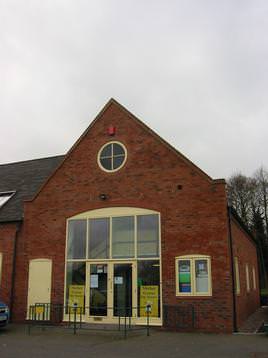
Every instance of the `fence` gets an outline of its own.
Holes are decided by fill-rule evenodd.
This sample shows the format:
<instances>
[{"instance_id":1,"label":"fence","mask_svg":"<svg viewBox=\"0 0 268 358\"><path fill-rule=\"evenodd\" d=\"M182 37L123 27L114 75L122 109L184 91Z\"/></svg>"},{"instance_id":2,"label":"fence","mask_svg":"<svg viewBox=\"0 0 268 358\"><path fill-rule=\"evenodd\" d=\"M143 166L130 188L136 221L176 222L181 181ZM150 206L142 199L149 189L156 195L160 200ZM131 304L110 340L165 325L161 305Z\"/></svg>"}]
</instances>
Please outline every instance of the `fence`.
<instances>
[{"instance_id":1,"label":"fence","mask_svg":"<svg viewBox=\"0 0 268 358\"><path fill-rule=\"evenodd\" d=\"M148 337L150 334L150 322L151 306L149 305L142 307L141 306L135 307L82 307L76 305L70 306L65 306L62 304L35 303L37 304L29 306L27 324L28 322L28 332L30 335L33 327L51 327L55 326L65 328L70 328L75 336L80 329L95 330L101 326L98 324L93 323L93 327L89 324L85 323L83 319L85 314L93 310L97 315L93 317L100 320L105 316L101 314L105 311L108 313L111 309L113 313L116 312L117 319L115 320L116 324L108 324L109 328L105 327L105 331L113 331L122 332L125 339L127 336L128 332L132 331L145 330ZM136 325L131 314L135 311L140 313L142 309L145 313L146 323L145 325Z\"/></svg>"}]
</instances>

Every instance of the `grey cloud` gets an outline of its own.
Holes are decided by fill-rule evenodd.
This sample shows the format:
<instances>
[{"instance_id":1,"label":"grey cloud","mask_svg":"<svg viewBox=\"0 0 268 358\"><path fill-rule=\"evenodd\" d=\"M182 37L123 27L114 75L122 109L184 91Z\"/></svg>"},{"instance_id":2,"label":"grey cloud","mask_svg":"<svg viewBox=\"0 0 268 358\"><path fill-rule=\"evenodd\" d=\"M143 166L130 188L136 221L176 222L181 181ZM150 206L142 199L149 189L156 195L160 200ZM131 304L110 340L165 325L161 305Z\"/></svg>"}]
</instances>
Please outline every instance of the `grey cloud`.
<instances>
[{"instance_id":1,"label":"grey cloud","mask_svg":"<svg viewBox=\"0 0 268 358\"><path fill-rule=\"evenodd\" d=\"M260 164L268 167L266 134L267 130L268 49L267 36L268 25L267 21L268 5L266 1L199 1L195 0L161 1L98 0L86 1L0 0L0 106L1 136L0 163L59 154L66 152L110 97L114 97L209 174L214 177L225 177L239 169L250 175Z\"/></svg>"}]
</instances>

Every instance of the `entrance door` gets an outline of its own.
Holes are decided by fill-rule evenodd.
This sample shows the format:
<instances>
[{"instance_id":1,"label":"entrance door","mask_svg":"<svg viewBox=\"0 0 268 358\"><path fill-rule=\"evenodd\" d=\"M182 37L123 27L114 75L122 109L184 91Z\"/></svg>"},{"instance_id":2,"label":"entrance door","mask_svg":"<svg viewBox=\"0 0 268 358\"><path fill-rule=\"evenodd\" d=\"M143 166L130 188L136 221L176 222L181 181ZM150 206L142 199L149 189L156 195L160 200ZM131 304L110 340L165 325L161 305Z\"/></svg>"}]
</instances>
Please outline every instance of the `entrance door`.
<instances>
[{"instance_id":1,"label":"entrance door","mask_svg":"<svg viewBox=\"0 0 268 358\"><path fill-rule=\"evenodd\" d=\"M132 316L132 298L133 294L132 287L132 263L114 263L113 280L113 316Z\"/></svg>"},{"instance_id":2,"label":"entrance door","mask_svg":"<svg viewBox=\"0 0 268 358\"><path fill-rule=\"evenodd\" d=\"M108 264L90 264L90 277L89 312L89 316L102 316L104 317L108 315Z\"/></svg>"},{"instance_id":3,"label":"entrance door","mask_svg":"<svg viewBox=\"0 0 268 358\"><path fill-rule=\"evenodd\" d=\"M29 266L28 292L27 313L27 317L29 314L29 307L37 303L48 304L50 303L51 295L51 284L52 262L50 259L35 259L30 261ZM48 320L48 314L47 317Z\"/></svg>"},{"instance_id":4,"label":"entrance door","mask_svg":"<svg viewBox=\"0 0 268 358\"><path fill-rule=\"evenodd\" d=\"M119 316L136 316L136 309L132 309L136 304L136 276L135 263L133 262L105 262L101 263L88 263L87 278L88 282L87 297L86 302L89 307L88 311L89 321L102 321L111 322Z\"/></svg>"}]
</instances>

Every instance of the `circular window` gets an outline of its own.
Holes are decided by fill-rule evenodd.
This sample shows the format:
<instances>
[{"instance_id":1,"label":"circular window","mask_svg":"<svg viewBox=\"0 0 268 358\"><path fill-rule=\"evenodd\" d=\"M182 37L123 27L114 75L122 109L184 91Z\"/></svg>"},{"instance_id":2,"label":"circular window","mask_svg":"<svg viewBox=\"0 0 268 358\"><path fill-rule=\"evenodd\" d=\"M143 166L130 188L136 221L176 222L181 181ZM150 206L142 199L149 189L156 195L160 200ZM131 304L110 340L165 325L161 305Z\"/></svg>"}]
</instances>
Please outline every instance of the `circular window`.
<instances>
[{"instance_id":1,"label":"circular window","mask_svg":"<svg viewBox=\"0 0 268 358\"><path fill-rule=\"evenodd\" d=\"M127 154L126 148L121 143L117 142L112 142L105 144L100 150L98 156L98 162L101 168L102 169L110 172L118 170L124 165L126 160Z\"/></svg>"}]
</instances>

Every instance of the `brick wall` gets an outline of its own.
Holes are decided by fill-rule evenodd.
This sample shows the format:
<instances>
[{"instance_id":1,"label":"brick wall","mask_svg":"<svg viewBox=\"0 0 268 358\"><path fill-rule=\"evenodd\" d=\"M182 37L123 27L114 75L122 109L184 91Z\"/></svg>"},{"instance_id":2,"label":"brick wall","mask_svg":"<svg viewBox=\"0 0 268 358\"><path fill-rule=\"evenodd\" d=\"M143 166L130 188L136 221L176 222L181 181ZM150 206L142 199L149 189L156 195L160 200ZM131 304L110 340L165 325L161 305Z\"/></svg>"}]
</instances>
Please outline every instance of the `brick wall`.
<instances>
[{"instance_id":1,"label":"brick wall","mask_svg":"<svg viewBox=\"0 0 268 358\"><path fill-rule=\"evenodd\" d=\"M258 267L256 250L256 246L251 240L247 233L241 228L234 218L231 222L231 227L233 242L233 253L234 257L238 257L239 268L240 286L240 294L236 295L237 324L239 328L248 316L256 310L260 306L259 287ZM246 282L246 264L248 264L249 271L249 275L250 291L247 291ZM253 289L253 277L252 270L253 266L255 268L256 286L256 290Z\"/></svg>"},{"instance_id":2,"label":"brick wall","mask_svg":"<svg viewBox=\"0 0 268 358\"><path fill-rule=\"evenodd\" d=\"M29 260L36 258L49 258L53 260L52 302L64 302L64 271L66 228L66 219L78 213L98 208L119 206L138 207L159 211L161 215L163 304L174 304L186 301L196 306L196 320L198 328L203 331L232 331L232 303L231 276L227 226L225 184L221 181L213 181L183 157L177 153L132 118L130 114L112 102L72 150L65 161L33 201L26 203L24 229L20 238L20 247L21 253L17 263L16 300L16 320L24 320L26 312L28 269ZM212 298L176 298L175 293L175 256L197 254L210 255L212 259ZM96 158L100 147L109 140L117 140L123 143L128 151L128 158L124 167L115 173L105 173L98 166ZM112 123L116 128L116 135L112 137L107 136L107 129ZM99 198L100 192L109 195L108 200L102 202Z\"/></svg>"},{"instance_id":3,"label":"brick wall","mask_svg":"<svg viewBox=\"0 0 268 358\"><path fill-rule=\"evenodd\" d=\"M17 223L5 224L0 224L0 253L2 253L2 274L0 278L0 299L6 303L10 306L10 299L12 283L13 261L14 246L17 227Z\"/></svg>"}]
</instances>

